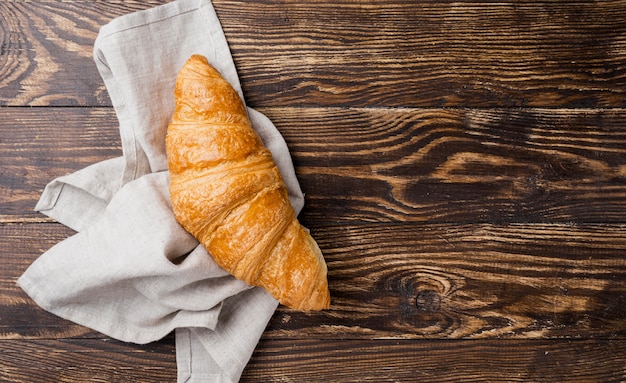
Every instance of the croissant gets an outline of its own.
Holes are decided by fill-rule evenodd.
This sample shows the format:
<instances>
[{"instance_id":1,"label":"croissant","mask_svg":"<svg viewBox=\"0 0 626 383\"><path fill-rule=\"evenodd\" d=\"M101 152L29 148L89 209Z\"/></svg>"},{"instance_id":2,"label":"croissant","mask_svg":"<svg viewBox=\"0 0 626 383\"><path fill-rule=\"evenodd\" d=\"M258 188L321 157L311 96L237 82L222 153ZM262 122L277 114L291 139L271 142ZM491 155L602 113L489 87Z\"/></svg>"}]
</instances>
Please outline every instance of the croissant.
<instances>
[{"instance_id":1,"label":"croissant","mask_svg":"<svg viewBox=\"0 0 626 383\"><path fill-rule=\"evenodd\" d=\"M201 243L221 267L237 278L246 281L249 285L262 286L281 303L296 310L321 310L329 307L330 299L327 278L327 267L318 245L309 233L299 222L289 201L285 184L271 154L252 127L245 106L234 89L203 56L193 55L177 74L175 90L176 108L167 130L166 149L170 174L170 196L176 220Z\"/></svg>"}]
</instances>

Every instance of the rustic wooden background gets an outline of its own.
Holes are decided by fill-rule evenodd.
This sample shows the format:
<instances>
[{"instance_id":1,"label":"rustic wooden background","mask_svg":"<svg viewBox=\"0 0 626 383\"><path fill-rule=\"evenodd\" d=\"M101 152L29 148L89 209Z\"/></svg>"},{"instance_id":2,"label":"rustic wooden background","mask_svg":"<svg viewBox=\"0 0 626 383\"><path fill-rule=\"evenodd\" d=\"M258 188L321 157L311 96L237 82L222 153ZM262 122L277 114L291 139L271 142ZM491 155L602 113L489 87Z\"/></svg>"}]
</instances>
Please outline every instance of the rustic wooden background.
<instances>
[{"instance_id":1,"label":"rustic wooden background","mask_svg":"<svg viewBox=\"0 0 626 383\"><path fill-rule=\"evenodd\" d=\"M250 382L446 382L460 381L623 382L626 372L626 1L415 1L387 0L351 1L217 0L213 1L230 44L248 103L268 115L286 138L307 200L301 219L318 240L327 260L333 304L329 311L315 314L296 313L281 307L271 321L241 381ZM10 382L175 382L176 370L173 337L144 346L121 343L42 311L15 284L16 279L41 253L74 232L32 211L45 184L54 178L121 154L116 117L92 59L92 46L100 26L117 16L156 5L165 1L0 1L0 380Z\"/></svg>"}]
</instances>

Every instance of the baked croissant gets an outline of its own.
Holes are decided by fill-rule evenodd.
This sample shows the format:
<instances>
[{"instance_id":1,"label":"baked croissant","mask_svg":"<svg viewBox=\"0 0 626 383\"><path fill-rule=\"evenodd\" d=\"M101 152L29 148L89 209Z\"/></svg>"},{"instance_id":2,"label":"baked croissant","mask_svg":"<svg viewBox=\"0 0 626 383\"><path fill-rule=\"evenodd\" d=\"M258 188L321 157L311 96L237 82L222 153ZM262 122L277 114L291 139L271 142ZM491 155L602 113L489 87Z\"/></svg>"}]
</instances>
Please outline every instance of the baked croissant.
<instances>
[{"instance_id":1,"label":"baked croissant","mask_svg":"<svg viewBox=\"0 0 626 383\"><path fill-rule=\"evenodd\" d=\"M178 73L175 90L176 108L167 131L166 146L170 176L170 195L176 220L203 245L221 267L237 278L245 281L250 285L262 286L281 303L296 310L321 310L329 307L330 301L327 278L327 267L318 245L305 228L301 226L289 201L286 187L272 156L252 127L245 106L234 89L203 56L193 55Z\"/></svg>"}]
</instances>

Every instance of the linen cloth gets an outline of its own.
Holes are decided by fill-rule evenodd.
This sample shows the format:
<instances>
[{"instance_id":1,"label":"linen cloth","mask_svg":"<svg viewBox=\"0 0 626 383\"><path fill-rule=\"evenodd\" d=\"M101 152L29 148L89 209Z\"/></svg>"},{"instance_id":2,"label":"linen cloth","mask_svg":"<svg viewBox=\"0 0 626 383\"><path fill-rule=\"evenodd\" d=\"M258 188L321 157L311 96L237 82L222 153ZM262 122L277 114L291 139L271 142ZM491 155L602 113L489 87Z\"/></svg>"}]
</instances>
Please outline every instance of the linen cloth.
<instances>
[{"instance_id":1,"label":"linen cloth","mask_svg":"<svg viewBox=\"0 0 626 383\"><path fill-rule=\"evenodd\" d=\"M123 341L145 343L157 340L175 330L178 375L178 382L234 382L238 380L278 303L262 288L248 286L220 269L203 247L175 221L168 193L169 176L165 151L165 135L174 107L173 89L177 72L192 54L203 54L243 97L235 66L217 15L209 0L179 0L116 18L101 28L94 46L94 58L118 117L123 156L97 163L72 174L55 179L47 185L35 209L74 229L77 233L54 246L38 258L18 280L19 286L43 308L59 316ZM288 188L291 203L298 214L304 201L285 141L269 119L255 110L247 108L254 128L272 153Z\"/></svg>"}]
</instances>

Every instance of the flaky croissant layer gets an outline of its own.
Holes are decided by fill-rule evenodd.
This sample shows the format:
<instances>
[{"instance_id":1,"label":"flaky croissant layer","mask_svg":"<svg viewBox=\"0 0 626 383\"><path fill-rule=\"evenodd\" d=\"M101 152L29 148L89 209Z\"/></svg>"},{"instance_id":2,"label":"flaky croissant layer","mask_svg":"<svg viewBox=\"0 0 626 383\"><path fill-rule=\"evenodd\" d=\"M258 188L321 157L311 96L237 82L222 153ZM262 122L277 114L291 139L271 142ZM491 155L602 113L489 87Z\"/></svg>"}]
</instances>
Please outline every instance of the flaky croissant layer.
<instances>
[{"instance_id":1,"label":"flaky croissant layer","mask_svg":"<svg viewBox=\"0 0 626 383\"><path fill-rule=\"evenodd\" d=\"M166 148L170 173L170 195L176 219L189 232L203 244L218 264L237 278L244 280L249 284L263 287L284 305L299 310L321 310L329 307L330 301L327 279L327 267L318 245L305 228L300 225L290 204L285 184L270 152L253 129L243 103L234 89L208 62L204 56L193 55L178 73L175 90L176 108L167 131Z\"/></svg>"}]
</instances>

